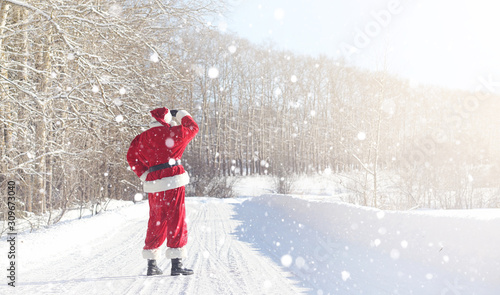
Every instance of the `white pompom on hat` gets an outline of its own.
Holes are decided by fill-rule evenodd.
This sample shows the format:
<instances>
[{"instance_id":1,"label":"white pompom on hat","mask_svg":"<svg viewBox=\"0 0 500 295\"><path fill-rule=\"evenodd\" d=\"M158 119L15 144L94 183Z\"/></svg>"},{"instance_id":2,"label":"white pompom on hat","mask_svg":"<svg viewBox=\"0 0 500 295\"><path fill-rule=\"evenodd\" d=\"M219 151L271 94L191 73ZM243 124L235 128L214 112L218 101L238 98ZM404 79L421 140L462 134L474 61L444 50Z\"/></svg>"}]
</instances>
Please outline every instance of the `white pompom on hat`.
<instances>
[{"instance_id":1,"label":"white pompom on hat","mask_svg":"<svg viewBox=\"0 0 500 295\"><path fill-rule=\"evenodd\" d=\"M166 107L161 107L163 108L158 108L151 111L151 115L159 122L163 125L166 126L168 126L172 120L172 116L170 112Z\"/></svg>"},{"instance_id":2,"label":"white pompom on hat","mask_svg":"<svg viewBox=\"0 0 500 295\"><path fill-rule=\"evenodd\" d=\"M171 113L167 108L167 111L164 117L164 121L168 124L170 124L172 120L172 117Z\"/></svg>"}]
</instances>

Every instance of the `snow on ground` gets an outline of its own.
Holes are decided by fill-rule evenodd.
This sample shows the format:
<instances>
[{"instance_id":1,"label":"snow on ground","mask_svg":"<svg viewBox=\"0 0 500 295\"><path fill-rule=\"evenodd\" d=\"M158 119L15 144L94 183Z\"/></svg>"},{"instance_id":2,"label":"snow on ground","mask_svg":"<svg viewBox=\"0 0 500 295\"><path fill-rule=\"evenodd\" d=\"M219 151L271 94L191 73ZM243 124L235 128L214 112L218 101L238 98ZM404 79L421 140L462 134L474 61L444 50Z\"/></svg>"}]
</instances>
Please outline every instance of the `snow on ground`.
<instances>
[{"instance_id":1,"label":"snow on ground","mask_svg":"<svg viewBox=\"0 0 500 295\"><path fill-rule=\"evenodd\" d=\"M45 212L44 214L36 215L32 214L25 218L17 218L15 227L17 232L34 231L45 228L50 224L50 226L56 223L62 224L63 223L72 221L76 219L86 219L105 211L119 208L125 206L129 206L133 204L132 201L120 200L109 200L109 202L103 202L102 206L92 206L89 204L85 204L85 206L80 207L76 205L70 209L63 212L60 208L51 212ZM0 228L2 235L6 234L8 227L6 221ZM61 212L64 215L61 217Z\"/></svg>"},{"instance_id":2,"label":"snow on ground","mask_svg":"<svg viewBox=\"0 0 500 295\"><path fill-rule=\"evenodd\" d=\"M8 287L6 278L0 286L0 294L274 294L459 294L500 295L500 235L500 209L470 210L446 210L386 211L343 203L336 197L316 193L312 195L288 196L270 194L269 179L253 178L238 185L237 194L244 197L230 199L186 198L189 238L187 248L190 254L184 263L195 271L194 276L172 277L168 275L170 264L166 259L158 263L168 274L156 277L145 277L146 264L141 255L148 215L148 202L109 205L112 209L91 218L70 220L32 232L20 233L17 237L17 288ZM8 264L7 255L0 255L0 266L5 270ZM0 239L0 252L7 253L6 237Z\"/></svg>"},{"instance_id":3,"label":"snow on ground","mask_svg":"<svg viewBox=\"0 0 500 295\"><path fill-rule=\"evenodd\" d=\"M60 224L32 233L18 234L18 264L17 285L15 289L7 286L6 279L0 288L0 294L66 294L261 294L300 294L303 290L290 279L291 274L275 263L268 257L259 253L248 243L239 240L234 232L241 222L234 217L234 207L241 203L246 199L233 199L223 200L204 198L188 198L187 203L189 229L190 233L188 247L189 257L184 263L195 270L195 275L184 277L172 277L168 275L169 262L165 259L159 262L159 266L166 270L167 275L156 277L145 277L146 263L141 256L148 216L148 203L144 202L110 211L94 217ZM6 253L6 240L2 239L2 252ZM1 265L7 265L6 257L2 257Z\"/></svg>"},{"instance_id":4,"label":"snow on ground","mask_svg":"<svg viewBox=\"0 0 500 295\"><path fill-rule=\"evenodd\" d=\"M498 247L500 238L496 233L500 227L500 210L487 210L489 216L485 219L479 209L475 212L451 211L443 215L432 211L384 211L338 202L312 201L306 196L297 197L274 195L265 195L243 203L236 211L244 221L238 233L241 239L251 242L264 253L283 265L300 279L300 286L312 288L311 294L500 294L500 251Z\"/></svg>"}]
</instances>

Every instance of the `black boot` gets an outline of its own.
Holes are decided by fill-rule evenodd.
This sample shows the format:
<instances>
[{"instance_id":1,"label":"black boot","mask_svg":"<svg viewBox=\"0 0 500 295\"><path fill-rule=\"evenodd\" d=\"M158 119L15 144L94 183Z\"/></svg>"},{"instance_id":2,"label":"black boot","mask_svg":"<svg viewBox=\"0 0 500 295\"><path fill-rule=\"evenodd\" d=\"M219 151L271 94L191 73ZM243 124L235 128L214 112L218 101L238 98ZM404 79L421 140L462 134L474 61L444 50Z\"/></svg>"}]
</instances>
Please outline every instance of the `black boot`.
<instances>
[{"instance_id":1,"label":"black boot","mask_svg":"<svg viewBox=\"0 0 500 295\"><path fill-rule=\"evenodd\" d=\"M194 270L183 268L182 261L180 258L175 258L177 259L172 259L172 263L171 274L172 276L185 275L191 275L195 272L192 271Z\"/></svg>"},{"instance_id":2,"label":"black boot","mask_svg":"<svg viewBox=\"0 0 500 295\"><path fill-rule=\"evenodd\" d=\"M159 269L156 263L156 260L152 259L148 259L148 263L147 276L158 275L164 274L163 273L160 268Z\"/></svg>"}]
</instances>

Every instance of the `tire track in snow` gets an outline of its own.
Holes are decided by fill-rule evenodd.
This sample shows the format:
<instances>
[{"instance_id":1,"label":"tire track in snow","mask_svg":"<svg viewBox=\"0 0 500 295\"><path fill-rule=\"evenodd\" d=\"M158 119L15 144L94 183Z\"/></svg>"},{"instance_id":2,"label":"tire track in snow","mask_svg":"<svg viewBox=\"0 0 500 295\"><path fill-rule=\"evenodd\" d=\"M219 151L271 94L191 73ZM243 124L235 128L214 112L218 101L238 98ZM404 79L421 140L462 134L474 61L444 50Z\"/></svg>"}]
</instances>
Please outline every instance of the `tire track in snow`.
<instances>
[{"instance_id":1,"label":"tire track in snow","mask_svg":"<svg viewBox=\"0 0 500 295\"><path fill-rule=\"evenodd\" d=\"M202 211L192 223L195 240L193 247L196 247L203 272L208 272L215 278L211 281L219 284L217 292L205 294L297 294L301 292L288 277L289 275L267 257L261 255L247 243L240 241L235 234L236 228L240 225L239 221L233 218L235 214L234 207L236 201L218 200L212 200L197 207ZM211 274L214 270L218 271Z\"/></svg>"},{"instance_id":2,"label":"tire track in snow","mask_svg":"<svg viewBox=\"0 0 500 295\"><path fill-rule=\"evenodd\" d=\"M228 273L226 265L219 255L220 251L218 251L221 239L225 239L221 246L230 247L231 240L225 238L229 230L224 217L225 215L219 204L215 206L211 202L198 204L194 209L198 212L191 222L192 226L191 234L192 233L193 246L190 252L192 253L195 260L193 264L196 273L204 280L197 284L190 285L187 294L197 294L201 291L206 290L208 284L214 287L216 294L237 294L242 292L233 277Z\"/></svg>"}]
</instances>

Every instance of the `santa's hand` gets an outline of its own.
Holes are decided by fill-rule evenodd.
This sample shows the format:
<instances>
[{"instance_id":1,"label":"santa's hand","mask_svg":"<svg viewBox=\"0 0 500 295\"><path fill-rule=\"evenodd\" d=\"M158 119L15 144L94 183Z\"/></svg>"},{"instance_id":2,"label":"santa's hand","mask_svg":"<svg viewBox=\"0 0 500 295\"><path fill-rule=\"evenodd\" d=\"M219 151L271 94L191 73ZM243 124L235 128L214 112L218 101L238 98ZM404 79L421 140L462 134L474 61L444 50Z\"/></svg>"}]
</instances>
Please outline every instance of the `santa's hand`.
<instances>
[{"instance_id":1,"label":"santa's hand","mask_svg":"<svg viewBox=\"0 0 500 295\"><path fill-rule=\"evenodd\" d=\"M174 117L175 117L178 111L179 110L170 110L171 115Z\"/></svg>"}]
</instances>

